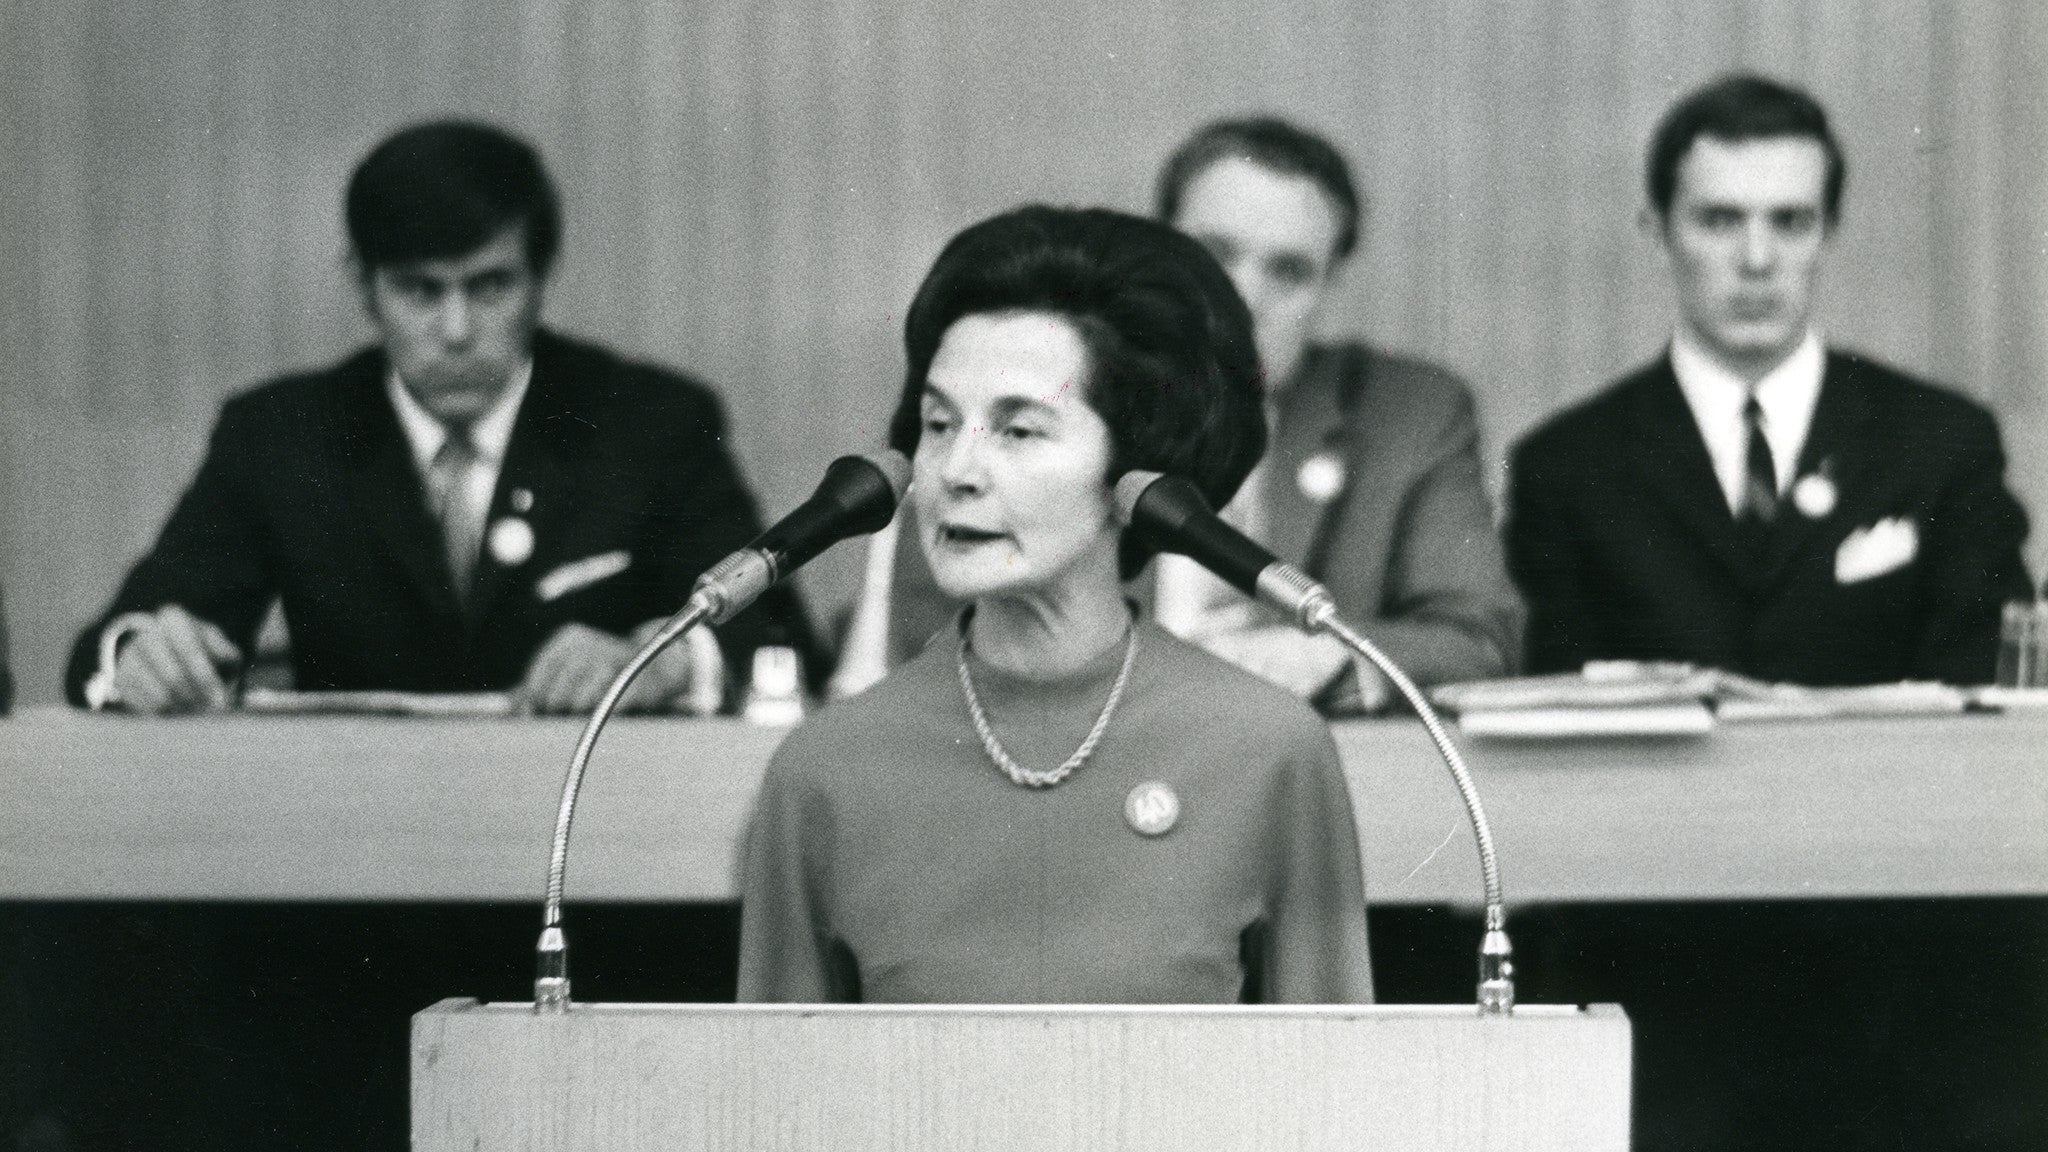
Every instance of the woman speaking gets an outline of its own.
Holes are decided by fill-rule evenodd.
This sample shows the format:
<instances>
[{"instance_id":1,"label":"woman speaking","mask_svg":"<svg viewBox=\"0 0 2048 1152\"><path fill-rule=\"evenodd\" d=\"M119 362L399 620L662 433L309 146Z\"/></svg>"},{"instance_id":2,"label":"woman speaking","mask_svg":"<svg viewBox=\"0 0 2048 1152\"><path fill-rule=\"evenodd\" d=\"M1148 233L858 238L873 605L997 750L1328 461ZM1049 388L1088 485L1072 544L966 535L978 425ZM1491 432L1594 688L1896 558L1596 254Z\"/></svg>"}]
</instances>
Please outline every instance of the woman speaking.
<instances>
[{"instance_id":1,"label":"woman speaking","mask_svg":"<svg viewBox=\"0 0 2048 1152\"><path fill-rule=\"evenodd\" d=\"M1199 245L1162 224L1108 211L1026 207L972 226L947 245L919 290L905 323L908 372L890 438L912 458L915 529L939 586L969 607L918 656L865 693L832 705L788 737L768 768L745 857L739 990L741 1000L917 1002L1363 1002L1372 998L1363 891L1352 809L1334 745L1324 724L1299 700L1135 618L1121 587L1149 558L1118 529L1111 485L1130 468L1185 475L1218 507L1228 500L1263 451L1264 425L1250 318L1225 275Z\"/></svg>"}]
</instances>

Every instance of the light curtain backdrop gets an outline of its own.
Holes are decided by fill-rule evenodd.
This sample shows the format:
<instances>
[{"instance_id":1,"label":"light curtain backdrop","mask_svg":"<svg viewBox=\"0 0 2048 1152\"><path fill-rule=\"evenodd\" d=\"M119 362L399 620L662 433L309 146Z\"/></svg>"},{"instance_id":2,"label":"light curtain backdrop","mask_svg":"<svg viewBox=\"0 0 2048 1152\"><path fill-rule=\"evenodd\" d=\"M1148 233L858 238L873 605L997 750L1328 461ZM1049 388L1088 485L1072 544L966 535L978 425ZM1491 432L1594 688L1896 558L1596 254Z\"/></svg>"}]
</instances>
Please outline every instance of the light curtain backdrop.
<instances>
[{"instance_id":1,"label":"light curtain backdrop","mask_svg":"<svg viewBox=\"0 0 2048 1152\"><path fill-rule=\"evenodd\" d=\"M831 455L876 444L900 376L901 310L939 245L961 225L1026 199L1146 208L1153 170L1174 141L1208 117L1272 109L1328 132L1354 159L1371 201L1365 247L1324 317L1330 334L1356 333L1445 362L1474 381L1496 482L1503 447L1540 416L1656 352L1671 320L1656 250L1636 231L1642 146L1656 115L1680 92L1729 67L1753 67L1812 88L1832 110L1852 161L1846 217L1825 281L1830 336L1971 392L2000 412L2016 484L2038 521L2048 502L2048 4L1689 0L1414 3L1407 0L1035 0L982 7L943 0L519 0L157 1L142 5L0 0L0 566L24 700L55 699L61 650L151 538L196 465L220 400L268 374L329 361L367 337L345 265L338 199L352 162L398 124L447 113L488 117L534 138L564 186L568 241L548 312L556 325L700 373L726 398L738 456L772 517L802 497ZM857 553L843 549L807 580L821 614L849 597Z\"/></svg>"}]
</instances>

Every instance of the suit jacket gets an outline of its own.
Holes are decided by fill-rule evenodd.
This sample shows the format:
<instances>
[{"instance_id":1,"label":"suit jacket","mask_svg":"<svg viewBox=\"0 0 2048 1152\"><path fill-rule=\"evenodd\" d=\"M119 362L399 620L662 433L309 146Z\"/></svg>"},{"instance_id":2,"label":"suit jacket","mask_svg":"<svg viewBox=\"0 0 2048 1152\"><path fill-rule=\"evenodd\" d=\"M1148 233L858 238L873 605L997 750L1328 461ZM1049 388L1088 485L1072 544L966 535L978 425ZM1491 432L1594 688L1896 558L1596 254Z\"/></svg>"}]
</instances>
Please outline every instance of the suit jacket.
<instances>
[{"instance_id":1,"label":"suit jacket","mask_svg":"<svg viewBox=\"0 0 2048 1152\"><path fill-rule=\"evenodd\" d=\"M1993 417L1968 400L1850 353L1831 352L1795 484L1761 552L1744 548L1700 434L1666 356L1554 418L1525 438L1513 452L1508 548L1510 567L1531 608L1528 666L1536 672L1575 669L1590 658L1680 659L1778 681L1839 685L1930 678L1956 683L1985 682L1994 670L2001 602L2028 595L2028 582L2019 550L2027 529L2024 512L2003 484L2003 453Z\"/></svg>"},{"instance_id":2,"label":"suit jacket","mask_svg":"<svg viewBox=\"0 0 2048 1152\"><path fill-rule=\"evenodd\" d=\"M282 601L298 688L437 691L504 689L518 684L537 649L565 623L576 622L617 634L681 607L697 574L758 532L756 509L723 443L724 419L714 393L690 379L542 331L535 339L533 375L504 457L487 524L522 520L532 529L530 555L483 547L467 612L459 602L416 464L385 391L387 361L381 349L369 348L326 370L276 380L226 402L206 457L151 551L132 570L104 616L78 638L67 673L67 693L76 704L96 663L98 633L115 614L175 603L221 627L245 652L273 597ZM784 642L815 656L807 620L792 592L780 588L719 631L729 661L743 661L760 642Z\"/></svg>"},{"instance_id":3,"label":"suit jacket","mask_svg":"<svg viewBox=\"0 0 2048 1152\"><path fill-rule=\"evenodd\" d=\"M1523 607L1508 577L1482 480L1474 406L1465 383L1437 366L1356 344L1311 347L1294 382L1280 397L1277 425L1267 452L1267 544L1276 555L1300 565L1328 586L1342 612L1421 683L1499 676L1511 670L1519 655ZM891 629L893 658L908 659L954 610L936 591L921 551L906 530L897 560ZM1340 485L1327 499L1311 499L1297 479L1303 464L1320 453L1342 461Z\"/></svg>"}]
</instances>

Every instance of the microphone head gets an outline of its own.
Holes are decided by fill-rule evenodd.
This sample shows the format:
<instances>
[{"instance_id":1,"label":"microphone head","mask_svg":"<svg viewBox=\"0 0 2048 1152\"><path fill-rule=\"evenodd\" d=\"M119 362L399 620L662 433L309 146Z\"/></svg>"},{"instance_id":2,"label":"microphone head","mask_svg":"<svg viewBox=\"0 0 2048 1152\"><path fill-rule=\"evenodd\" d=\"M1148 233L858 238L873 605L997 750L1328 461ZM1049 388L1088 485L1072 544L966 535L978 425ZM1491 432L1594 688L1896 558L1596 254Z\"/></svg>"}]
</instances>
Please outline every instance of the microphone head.
<instances>
[{"instance_id":1,"label":"microphone head","mask_svg":"<svg viewBox=\"0 0 2048 1152\"><path fill-rule=\"evenodd\" d=\"M1134 470L1120 478L1114 490L1120 520L1136 537L1157 551L1187 556L1248 595L1259 597L1262 573L1279 563L1268 550L1221 520L1214 512L1202 491L1186 477Z\"/></svg>"},{"instance_id":2,"label":"microphone head","mask_svg":"<svg viewBox=\"0 0 2048 1152\"><path fill-rule=\"evenodd\" d=\"M1125 473L1115 484L1113 492L1119 524L1126 527L1131 525L1135 517L1137 503L1154 483L1164 478L1162 473L1147 470L1135 469Z\"/></svg>"},{"instance_id":3,"label":"microphone head","mask_svg":"<svg viewBox=\"0 0 2048 1152\"><path fill-rule=\"evenodd\" d=\"M1123 475L1114 486L1114 498L1120 524L1127 527L1135 526L1143 532L1178 529L1194 517L1214 516L1214 511L1198 487L1185 477L1144 470L1131 470Z\"/></svg>"},{"instance_id":4,"label":"microphone head","mask_svg":"<svg viewBox=\"0 0 2048 1152\"><path fill-rule=\"evenodd\" d=\"M892 507L900 503L909 485L912 468L910 461L902 452L892 449L883 449L878 451L860 454L854 458L866 462L880 472L892 495Z\"/></svg>"},{"instance_id":5,"label":"microphone head","mask_svg":"<svg viewBox=\"0 0 2048 1152\"><path fill-rule=\"evenodd\" d=\"M748 547L769 556L776 580L783 578L835 543L855 535L878 531L891 521L908 482L911 466L900 452L885 450L867 454L843 456L832 461L812 497L757 537Z\"/></svg>"},{"instance_id":6,"label":"microphone head","mask_svg":"<svg viewBox=\"0 0 2048 1152\"><path fill-rule=\"evenodd\" d=\"M901 452L885 449L876 452L843 456L831 461L813 497L813 501L822 501L864 521L878 514L881 518L875 528L857 528L858 532L873 531L892 517L907 487L911 466Z\"/></svg>"}]
</instances>

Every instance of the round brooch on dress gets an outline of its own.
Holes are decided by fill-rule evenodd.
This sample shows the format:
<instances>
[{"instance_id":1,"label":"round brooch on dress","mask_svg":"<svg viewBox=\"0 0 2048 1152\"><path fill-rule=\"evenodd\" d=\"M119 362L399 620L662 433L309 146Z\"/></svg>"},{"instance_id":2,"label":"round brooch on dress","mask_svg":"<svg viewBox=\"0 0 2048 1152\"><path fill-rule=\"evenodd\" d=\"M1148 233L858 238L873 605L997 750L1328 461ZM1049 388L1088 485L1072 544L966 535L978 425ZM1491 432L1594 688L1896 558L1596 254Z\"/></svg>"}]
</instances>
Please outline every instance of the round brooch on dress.
<instances>
[{"instance_id":1,"label":"round brooch on dress","mask_svg":"<svg viewBox=\"0 0 2048 1152\"><path fill-rule=\"evenodd\" d=\"M1149 781L1136 785L1127 795L1124 807L1125 818L1131 827L1142 836L1155 837L1163 835L1175 827L1180 813L1180 802L1172 788L1164 782Z\"/></svg>"},{"instance_id":2,"label":"round brooch on dress","mask_svg":"<svg viewBox=\"0 0 2048 1152\"><path fill-rule=\"evenodd\" d=\"M534 532L525 520L515 517L504 517L492 524L487 537L488 548L493 559L503 567L516 567L531 557L535 546Z\"/></svg>"},{"instance_id":3,"label":"round brooch on dress","mask_svg":"<svg viewBox=\"0 0 2048 1152\"><path fill-rule=\"evenodd\" d=\"M1332 452L1324 451L1309 457L1298 469L1296 479L1300 491L1314 503L1324 504L1335 498L1342 489L1346 478L1346 471L1342 459Z\"/></svg>"}]
</instances>

